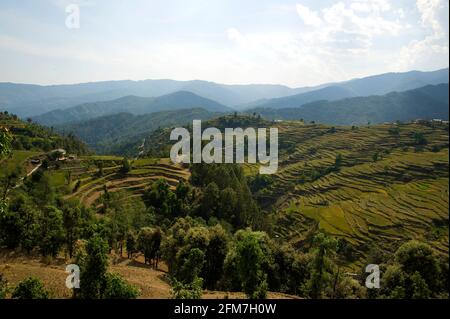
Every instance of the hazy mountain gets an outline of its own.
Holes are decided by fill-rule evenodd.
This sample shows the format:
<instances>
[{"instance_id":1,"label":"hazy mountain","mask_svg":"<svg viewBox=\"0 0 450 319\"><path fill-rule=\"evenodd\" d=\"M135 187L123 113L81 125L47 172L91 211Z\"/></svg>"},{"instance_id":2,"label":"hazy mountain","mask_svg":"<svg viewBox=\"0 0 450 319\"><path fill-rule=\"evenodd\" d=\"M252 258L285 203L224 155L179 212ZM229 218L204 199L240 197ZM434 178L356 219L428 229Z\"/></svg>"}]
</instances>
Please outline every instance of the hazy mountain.
<instances>
[{"instance_id":1,"label":"hazy mountain","mask_svg":"<svg viewBox=\"0 0 450 319\"><path fill-rule=\"evenodd\" d=\"M141 141L144 136L159 128L185 125L190 123L195 119L204 120L219 116L224 113L211 112L200 108L157 112L149 114L135 115L128 113L120 113L98 117L90 120L54 127L56 130L63 133L72 133L78 138L85 142L95 151L101 153L115 153L117 154L130 152L127 155L137 155L138 151L136 147Z\"/></svg>"},{"instance_id":2,"label":"hazy mountain","mask_svg":"<svg viewBox=\"0 0 450 319\"><path fill-rule=\"evenodd\" d=\"M356 96L356 94L350 90L343 87L337 86L330 86L324 88L312 91L305 93L279 98L271 99L263 102L257 105L253 105L253 107L272 108L291 108L298 107L307 103L320 100L336 100L348 97Z\"/></svg>"},{"instance_id":3,"label":"hazy mountain","mask_svg":"<svg viewBox=\"0 0 450 319\"><path fill-rule=\"evenodd\" d=\"M111 81L66 85L58 85L44 86L24 84L0 83L0 110L7 110L23 117L39 115L57 109L64 109L85 103L107 101L130 95L145 97L153 97L170 94L179 91L189 91L198 95L217 101L222 104L230 106L246 103L263 98L271 98L294 94L309 89L292 89L286 86L280 85L226 85L197 80L191 81L157 80L128 81Z\"/></svg>"},{"instance_id":4,"label":"hazy mountain","mask_svg":"<svg viewBox=\"0 0 450 319\"><path fill-rule=\"evenodd\" d=\"M323 123L344 125L374 123L393 122L397 120L404 121L408 121L416 119L434 119L436 118L448 120L449 116L449 83L434 86L430 85L413 90L402 92L394 92L381 96L356 97L343 99L336 101L318 101L306 104L297 108L283 108L279 109L257 108L248 110L249 114L255 112L268 119L280 119L284 120L303 119L306 121L314 121Z\"/></svg>"},{"instance_id":5,"label":"hazy mountain","mask_svg":"<svg viewBox=\"0 0 450 319\"><path fill-rule=\"evenodd\" d=\"M62 109L55 110L32 118L38 122L49 126L91 119L101 116L124 112L135 114L143 114L157 112L183 109L200 108L213 112L228 112L233 110L212 100L201 97L193 93L186 91L181 91L154 98L141 97L135 96L127 96L110 101L105 101L83 104L73 107L61 110Z\"/></svg>"},{"instance_id":6,"label":"hazy mountain","mask_svg":"<svg viewBox=\"0 0 450 319\"><path fill-rule=\"evenodd\" d=\"M389 73L352 80L345 82L331 84L323 88L295 95L261 101L260 103L250 103L248 108L253 108L257 107L264 108L282 108L299 107L304 104L315 101L324 100L332 101L347 98L360 96L381 95L396 91L399 92L419 88L428 85L435 85L449 82L449 68L431 72L424 72L414 71L403 73Z\"/></svg>"},{"instance_id":7,"label":"hazy mountain","mask_svg":"<svg viewBox=\"0 0 450 319\"><path fill-rule=\"evenodd\" d=\"M332 86L338 86L348 90L352 95L347 96L364 96L385 94L392 91L404 91L424 86L430 84L448 83L448 68L439 71L429 72L421 72L415 71L403 73L389 73L338 83L328 83L313 87L291 88L281 85L252 84L248 85L227 85L198 80L190 81L178 81L167 79L160 80L124 81L109 81L75 84L42 86L38 85L7 83L0 83L0 110L7 110L23 117L39 115L55 109L63 109L86 103L106 101L117 99L121 97L132 95L144 97L153 97L165 95L179 91L189 91L201 96L238 109L253 107L257 104L261 105L269 101L254 102L260 100L277 98L310 92ZM323 95L316 97L320 99L332 99L322 90Z\"/></svg>"}]
</instances>

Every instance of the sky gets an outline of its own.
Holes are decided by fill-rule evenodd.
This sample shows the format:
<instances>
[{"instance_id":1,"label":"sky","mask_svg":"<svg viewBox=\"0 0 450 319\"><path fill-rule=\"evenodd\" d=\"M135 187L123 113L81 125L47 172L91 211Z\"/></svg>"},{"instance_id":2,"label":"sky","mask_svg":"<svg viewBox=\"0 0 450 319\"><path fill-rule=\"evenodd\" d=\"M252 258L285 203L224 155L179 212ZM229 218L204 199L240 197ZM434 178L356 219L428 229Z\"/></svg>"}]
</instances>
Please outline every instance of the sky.
<instances>
[{"instance_id":1,"label":"sky","mask_svg":"<svg viewBox=\"0 0 450 319\"><path fill-rule=\"evenodd\" d=\"M298 87L309 86L388 72L402 72L412 70L428 71L449 67L449 0L348 0L343 1L321 0L132 0L1 0L0 5L0 82L44 84L59 84L114 80L172 79L179 80L197 79L229 84L268 83Z\"/></svg>"}]
</instances>

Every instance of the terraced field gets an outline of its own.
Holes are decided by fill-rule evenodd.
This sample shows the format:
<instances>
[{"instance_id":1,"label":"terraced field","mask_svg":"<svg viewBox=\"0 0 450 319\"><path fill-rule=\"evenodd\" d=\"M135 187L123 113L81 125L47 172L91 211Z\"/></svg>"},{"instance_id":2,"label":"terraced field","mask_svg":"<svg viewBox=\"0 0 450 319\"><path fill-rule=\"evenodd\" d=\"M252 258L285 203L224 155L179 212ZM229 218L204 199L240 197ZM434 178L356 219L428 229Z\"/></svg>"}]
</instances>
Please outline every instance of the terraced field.
<instances>
[{"instance_id":1,"label":"terraced field","mask_svg":"<svg viewBox=\"0 0 450 319\"><path fill-rule=\"evenodd\" d=\"M275 223L274 232L282 239L298 244L302 242L310 229L315 226L347 241L354 251L356 265L365 258L370 242L382 247L392 247L407 239L420 238L429 242L438 252L448 254L448 233L449 205L448 201L449 179L448 126L440 125L429 126L416 124L384 125L369 127L330 127L319 125L306 125L294 122L278 123L280 135L280 165L271 185L257 194L260 202L267 211L273 212ZM341 154L340 169L328 169L334 166L337 154ZM427 142L420 142L417 133L425 138ZM247 169L249 173L255 170Z\"/></svg>"},{"instance_id":2,"label":"terraced field","mask_svg":"<svg viewBox=\"0 0 450 319\"><path fill-rule=\"evenodd\" d=\"M69 195L65 199L77 198L86 206L94 206L99 207L100 204L98 200L104 192L105 188L111 193L122 191L127 192L127 198L140 197L144 190L156 180L162 178L166 180L172 188L176 187L179 181L188 179L190 175L188 170L180 166L171 164L170 159L139 159L131 162L132 169L126 174L120 172L122 158L118 157L103 156L94 156L90 157L84 157L66 164L66 165L53 173L53 177L58 172L70 175ZM98 173L100 165L102 168L103 174Z\"/></svg>"}]
</instances>

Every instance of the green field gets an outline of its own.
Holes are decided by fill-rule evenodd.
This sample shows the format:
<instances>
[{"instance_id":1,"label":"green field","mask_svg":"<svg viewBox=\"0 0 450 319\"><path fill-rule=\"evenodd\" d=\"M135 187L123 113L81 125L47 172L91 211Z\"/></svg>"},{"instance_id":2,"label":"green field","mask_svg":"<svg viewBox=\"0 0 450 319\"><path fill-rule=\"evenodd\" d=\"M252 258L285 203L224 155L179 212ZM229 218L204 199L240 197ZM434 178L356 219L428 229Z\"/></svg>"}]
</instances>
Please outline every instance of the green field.
<instances>
[{"instance_id":1,"label":"green field","mask_svg":"<svg viewBox=\"0 0 450 319\"><path fill-rule=\"evenodd\" d=\"M392 130L396 125L384 125L358 128L344 127L332 128L320 125L306 125L291 122L277 124L280 132L280 163L278 172L272 176L273 183L255 194L267 213L271 212L275 224L272 230L278 237L295 245L302 242L314 226L346 241L350 244L355 262L364 259L372 242L389 250L412 238L428 241L437 252L448 254L448 192L449 188L448 171L448 127L433 127L411 124L399 126L399 134L394 134ZM415 132L421 132L427 141L426 145L417 145ZM339 153L343 160L338 170L326 170L333 166ZM246 174L255 175L255 170L246 168Z\"/></svg>"},{"instance_id":2,"label":"green field","mask_svg":"<svg viewBox=\"0 0 450 319\"><path fill-rule=\"evenodd\" d=\"M123 192L130 198L134 198L141 195L145 189L158 179L163 178L173 187L181 180L187 180L189 177L189 171L179 166L171 164L169 159L145 158L130 161L131 166L131 170L125 174L120 171L121 167L120 163L122 158L111 156L88 156L67 164L61 169L67 171L71 171L71 181L70 186L71 194L67 195L66 198L77 198L86 206L92 206L96 207L102 203L98 202L106 187L110 193ZM103 163L103 174L100 176L98 166L101 160ZM78 189L74 189L78 183Z\"/></svg>"}]
</instances>

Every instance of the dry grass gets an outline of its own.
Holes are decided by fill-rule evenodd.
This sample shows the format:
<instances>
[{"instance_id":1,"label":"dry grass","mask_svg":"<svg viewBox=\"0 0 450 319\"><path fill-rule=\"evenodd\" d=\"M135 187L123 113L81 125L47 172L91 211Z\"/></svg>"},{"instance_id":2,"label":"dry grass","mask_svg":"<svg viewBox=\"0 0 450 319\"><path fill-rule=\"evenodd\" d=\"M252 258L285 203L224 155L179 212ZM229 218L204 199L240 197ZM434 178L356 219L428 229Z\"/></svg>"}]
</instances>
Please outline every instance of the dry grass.
<instances>
[{"instance_id":1,"label":"dry grass","mask_svg":"<svg viewBox=\"0 0 450 319\"><path fill-rule=\"evenodd\" d=\"M68 274L65 271L65 267L69 262L61 258L47 262L38 257L31 257L9 251L2 251L0 254L0 271L5 277L8 282L8 286L12 288L27 277L33 276L39 278L44 284L47 289L51 291L52 298L62 299L71 297L71 290L67 289L65 285L65 281ZM109 271L120 274L128 282L139 289L139 299L166 299L170 298L170 287L167 277L167 268L164 263L160 263L157 270L153 269L149 266L144 264L142 256L138 256L132 260L113 255L109 256L111 261ZM204 290L203 299L241 299L245 298L245 294L237 292L208 291ZM269 292L268 299L295 299L297 297L279 293L275 293Z\"/></svg>"}]
</instances>

